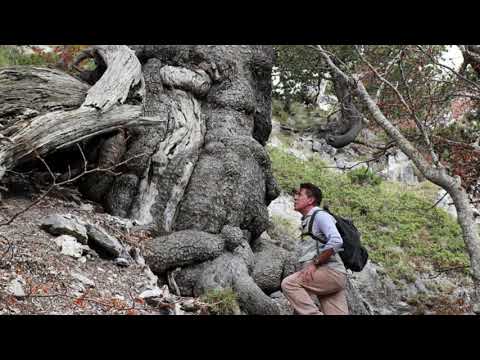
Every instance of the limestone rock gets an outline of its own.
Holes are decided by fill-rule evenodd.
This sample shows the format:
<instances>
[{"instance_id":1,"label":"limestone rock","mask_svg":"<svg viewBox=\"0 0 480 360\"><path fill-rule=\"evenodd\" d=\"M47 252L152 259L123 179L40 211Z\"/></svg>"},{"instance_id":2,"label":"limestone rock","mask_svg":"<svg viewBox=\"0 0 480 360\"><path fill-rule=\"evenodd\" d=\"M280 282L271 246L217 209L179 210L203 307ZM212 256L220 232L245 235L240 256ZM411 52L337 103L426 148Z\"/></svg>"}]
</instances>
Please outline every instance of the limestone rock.
<instances>
[{"instance_id":1,"label":"limestone rock","mask_svg":"<svg viewBox=\"0 0 480 360\"><path fill-rule=\"evenodd\" d=\"M41 228L50 233L54 235L70 235L74 237L81 243L86 245L88 240L87 231L84 223L71 214L67 214L63 215L55 214L47 217L43 220L41 224Z\"/></svg>"},{"instance_id":2,"label":"limestone rock","mask_svg":"<svg viewBox=\"0 0 480 360\"><path fill-rule=\"evenodd\" d=\"M63 255L70 256L74 258L81 258L84 252L89 249L88 246L83 245L77 241L75 237L68 235L63 235L54 239L54 242L61 248L61 252Z\"/></svg>"},{"instance_id":3,"label":"limestone rock","mask_svg":"<svg viewBox=\"0 0 480 360\"><path fill-rule=\"evenodd\" d=\"M70 274L73 278L79 281L83 284L89 287L94 288L95 286L95 282L84 275L80 273L72 271Z\"/></svg>"},{"instance_id":4,"label":"limestone rock","mask_svg":"<svg viewBox=\"0 0 480 360\"><path fill-rule=\"evenodd\" d=\"M7 292L18 298L22 298L26 297L26 294L24 288L25 282L21 276L18 276L10 282L7 288Z\"/></svg>"},{"instance_id":5,"label":"limestone rock","mask_svg":"<svg viewBox=\"0 0 480 360\"><path fill-rule=\"evenodd\" d=\"M87 230L91 248L92 247L98 252L105 256L113 258L117 258L121 256L124 252L124 248L118 239L110 235L101 227L96 225L87 224Z\"/></svg>"}]
</instances>

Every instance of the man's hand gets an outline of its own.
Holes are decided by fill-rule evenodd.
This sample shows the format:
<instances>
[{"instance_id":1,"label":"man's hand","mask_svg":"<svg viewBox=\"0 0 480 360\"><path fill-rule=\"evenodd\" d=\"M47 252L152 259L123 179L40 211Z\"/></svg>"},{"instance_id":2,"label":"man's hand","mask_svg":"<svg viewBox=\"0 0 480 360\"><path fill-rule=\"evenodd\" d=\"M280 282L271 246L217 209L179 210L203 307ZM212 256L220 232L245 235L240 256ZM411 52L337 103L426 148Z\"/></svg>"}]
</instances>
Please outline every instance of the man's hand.
<instances>
[{"instance_id":1,"label":"man's hand","mask_svg":"<svg viewBox=\"0 0 480 360\"><path fill-rule=\"evenodd\" d=\"M332 249L327 249L315 258L314 259L314 264L318 266L322 265L328 262L329 258L334 254L334 250Z\"/></svg>"},{"instance_id":2,"label":"man's hand","mask_svg":"<svg viewBox=\"0 0 480 360\"><path fill-rule=\"evenodd\" d=\"M306 282L314 280L313 279L313 273L317 270L317 266L313 263L308 265L301 271L300 275L302 279L302 281Z\"/></svg>"}]
</instances>

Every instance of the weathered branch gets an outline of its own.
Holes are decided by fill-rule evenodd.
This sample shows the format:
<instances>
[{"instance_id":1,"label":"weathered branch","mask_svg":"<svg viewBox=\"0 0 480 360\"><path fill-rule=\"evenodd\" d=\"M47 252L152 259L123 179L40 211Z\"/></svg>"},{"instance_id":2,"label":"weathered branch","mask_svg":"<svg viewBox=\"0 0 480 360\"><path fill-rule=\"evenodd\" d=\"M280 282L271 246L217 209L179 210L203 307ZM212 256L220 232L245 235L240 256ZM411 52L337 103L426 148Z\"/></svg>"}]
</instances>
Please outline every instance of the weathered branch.
<instances>
[{"instance_id":1,"label":"weathered branch","mask_svg":"<svg viewBox=\"0 0 480 360\"><path fill-rule=\"evenodd\" d=\"M141 65L131 50L125 46L98 46L94 48L104 60L108 67L99 81L87 91L88 87L72 77L67 76L56 70L38 69L24 69L10 68L0 71L0 91L3 85L8 88L18 79L21 83L14 87L16 96L8 98L7 104L0 104L0 122L5 122L9 126L1 132L9 141L0 141L0 178L4 171L30 158L34 150L41 156L90 137L123 127L143 125L157 125L161 120L157 118L142 117L143 111L142 105L145 91ZM6 116L13 115L15 120L19 115L33 112L35 117L14 121ZM37 99L39 92L55 102L45 104L45 98ZM75 106L83 98L85 99L80 107L69 111L65 110ZM42 84L39 89L36 84Z\"/></svg>"},{"instance_id":2,"label":"weathered branch","mask_svg":"<svg viewBox=\"0 0 480 360\"><path fill-rule=\"evenodd\" d=\"M348 127L343 130L341 134L332 134L327 136L326 140L329 145L337 148L341 148L353 142L363 128L364 122L366 121L356 107L353 101L352 93L350 89L353 84L351 79L346 76L342 71L335 71L332 77L337 98L341 105L342 122ZM332 60L328 57L324 58L329 66L340 70ZM315 48L316 50L325 51L319 44Z\"/></svg>"},{"instance_id":3,"label":"weathered branch","mask_svg":"<svg viewBox=\"0 0 480 360\"><path fill-rule=\"evenodd\" d=\"M138 98L142 102L145 96L145 86L140 63L131 49L123 45L101 45L94 48L107 65L107 69L101 78L88 92L85 100L83 106L90 106L99 109L105 112L117 104L124 104L128 97L132 98Z\"/></svg>"}]
</instances>

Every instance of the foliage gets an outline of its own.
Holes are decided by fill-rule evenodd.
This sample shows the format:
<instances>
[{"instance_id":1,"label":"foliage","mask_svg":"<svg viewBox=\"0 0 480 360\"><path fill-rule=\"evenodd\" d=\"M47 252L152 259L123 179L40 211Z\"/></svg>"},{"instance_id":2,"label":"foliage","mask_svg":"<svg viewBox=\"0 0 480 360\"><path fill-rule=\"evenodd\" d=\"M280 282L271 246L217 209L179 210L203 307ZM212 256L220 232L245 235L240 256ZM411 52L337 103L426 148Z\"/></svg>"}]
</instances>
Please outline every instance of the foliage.
<instances>
[{"instance_id":1,"label":"foliage","mask_svg":"<svg viewBox=\"0 0 480 360\"><path fill-rule=\"evenodd\" d=\"M451 174L460 176L462 180L462 186L475 196L480 195L480 189L478 183L480 176L480 152L477 147L472 146L480 137L480 124L476 112L469 113L462 121L454 122L447 126L436 131L433 141L434 148L439 155L442 162L449 170Z\"/></svg>"},{"instance_id":2,"label":"foliage","mask_svg":"<svg viewBox=\"0 0 480 360\"><path fill-rule=\"evenodd\" d=\"M362 239L369 251L372 260L383 265L392 278L412 280L413 270L421 271L430 268L441 269L446 267L467 266L468 260L459 225L442 209L432 208L438 188L429 183L423 183L414 188L399 184L385 181L376 185L368 184L360 185L352 183L348 175L334 173L330 170L324 168L324 163L317 158L306 161L302 161L278 149L269 147L268 149L272 162L273 173L282 191L289 192L298 187L301 182L311 182L318 185L324 193L324 204L328 204L332 210L340 215L353 219L362 234ZM393 251L399 247L402 251Z\"/></svg>"},{"instance_id":3,"label":"foliage","mask_svg":"<svg viewBox=\"0 0 480 360\"><path fill-rule=\"evenodd\" d=\"M320 60L315 50L302 45L278 45L274 47L276 57L275 66L273 76L278 78L278 82L274 82L273 94L275 98L280 99L287 109L292 101L304 102L305 97L305 92L308 87L318 87L321 78L319 77L320 73L318 68L320 64Z\"/></svg>"},{"instance_id":4,"label":"foliage","mask_svg":"<svg viewBox=\"0 0 480 360\"><path fill-rule=\"evenodd\" d=\"M88 47L88 45L61 45L53 46L51 51L46 51L42 48L35 46L29 46L33 53L27 53L20 50L17 46L7 45L3 46L0 46L0 67L23 65L45 66L57 64L61 60L66 68L72 63L78 53ZM85 60L80 66L91 71L95 66L92 60Z\"/></svg>"},{"instance_id":5,"label":"foliage","mask_svg":"<svg viewBox=\"0 0 480 360\"><path fill-rule=\"evenodd\" d=\"M231 315L238 314L238 310L239 308L237 300L237 294L230 288L223 289L214 289L207 292L201 297L201 301L202 301L210 305L210 313L214 315Z\"/></svg>"},{"instance_id":6,"label":"foliage","mask_svg":"<svg viewBox=\"0 0 480 360\"><path fill-rule=\"evenodd\" d=\"M299 131L311 130L314 127L326 122L327 112L315 107L310 107L296 101L291 102L289 112L285 111L281 103L278 99L272 99L272 116L276 118L280 124L287 126Z\"/></svg>"},{"instance_id":7,"label":"foliage","mask_svg":"<svg viewBox=\"0 0 480 360\"><path fill-rule=\"evenodd\" d=\"M0 47L0 67L14 66L21 65L27 65L44 66L48 64L52 64L58 61L59 57L54 53L42 53L36 52L29 54L23 52L15 46L5 45Z\"/></svg>"},{"instance_id":8,"label":"foliage","mask_svg":"<svg viewBox=\"0 0 480 360\"><path fill-rule=\"evenodd\" d=\"M421 125L430 136L436 151L450 175L460 175L463 186L470 194L477 195L480 191L477 180L480 176L480 156L470 154L470 148L458 146L451 141L472 143L478 139L480 128L477 112L480 107L480 93L474 68L468 66L462 75L458 76L441 65L448 46L442 45L341 45L331 45L322 47L331 54L336 65L349 74L358 74L368 91L374 98L379 89L383 89L377 100L377 104L383 113L414 145L427 161L431 159L429 148L420 128ZM298 89L310 86L328 73L326 67L319 60L319 55L311 46L286 46L278 47L277 67L279 79L285 78ZM447 113L460 111L467 114L461 125L457 124L444 129L444 120ZM372 120L372 115L357 101L357 107L368 119ZM374 120L369 122L372 131L379 130ZM389 83L384 83L376 74L380 75ZM302 97L297 95L296 100L300 101Z\"/></svg>"},{"instance_id":9,"label":"foliage","mask_svg":"<svg viewBox=\"0 0 480 360\"><path fill-rule=\"evenodd\" d=\"M365 167L361 167L352 170L347 173L347 175L352 183L352 184L365 185L371 185L373 186L378 185L382 182L382 178L374 173L371 169Z\"/></svg>"}]
</instances>

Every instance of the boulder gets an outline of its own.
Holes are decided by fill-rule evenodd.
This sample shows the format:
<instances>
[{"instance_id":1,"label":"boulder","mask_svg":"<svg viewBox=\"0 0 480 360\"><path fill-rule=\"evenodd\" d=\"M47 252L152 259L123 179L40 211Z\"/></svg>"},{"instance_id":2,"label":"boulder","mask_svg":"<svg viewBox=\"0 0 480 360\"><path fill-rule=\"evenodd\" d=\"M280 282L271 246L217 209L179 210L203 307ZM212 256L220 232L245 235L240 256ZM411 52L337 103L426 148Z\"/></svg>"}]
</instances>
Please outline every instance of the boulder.
<instances>
[{"instance_id":1,"label":"boulder","mask_svg":"<svg viewBox=\"0 0 480 360\"><path fill-rule=\"evenodd\" d=\"M47 217L43 220L41 224L41 228L53 235L70 235L74 237L81 243L86 245L88 241L87 231L84 223L71 214L66 214L62 215L58 214L54 214Z\"/></svg>"},{"instance_id":2,"label":"boulder","mask_svg":"<svg viewBox=\"0 0 480 360\"><path fill-rule=\"evenodd\" d=\"M55 243L61 248L61 252L63 255L70 256L74 258L81 258L85 251L89 249L88 246L80 244L75 237L68 235L63 235L54 239Z\"/></svg>"},{"instance_id":3,"label":"boulder","mask_svg":"<svg viewBox=\"0 0 480 360\"><path fill-rule=\"evenodd\" d=\"M89 241L89 245L94 249L101 255L111 258L117 258L124 254L125 250L119 240L112 236L107 233L104 229L97 225L87 224L87 230Z\"/></svg>"}]
</instances>

